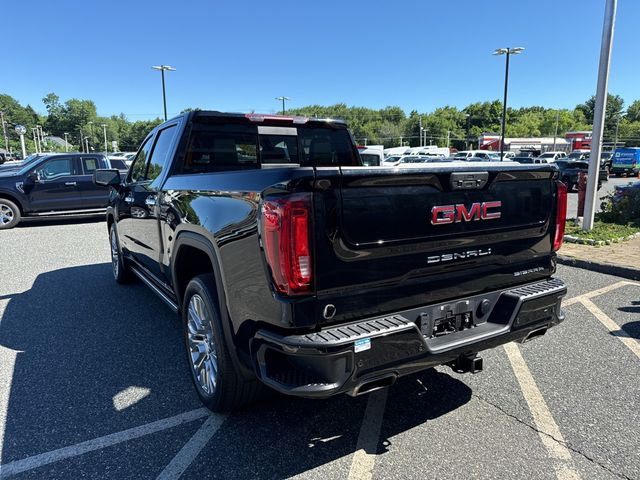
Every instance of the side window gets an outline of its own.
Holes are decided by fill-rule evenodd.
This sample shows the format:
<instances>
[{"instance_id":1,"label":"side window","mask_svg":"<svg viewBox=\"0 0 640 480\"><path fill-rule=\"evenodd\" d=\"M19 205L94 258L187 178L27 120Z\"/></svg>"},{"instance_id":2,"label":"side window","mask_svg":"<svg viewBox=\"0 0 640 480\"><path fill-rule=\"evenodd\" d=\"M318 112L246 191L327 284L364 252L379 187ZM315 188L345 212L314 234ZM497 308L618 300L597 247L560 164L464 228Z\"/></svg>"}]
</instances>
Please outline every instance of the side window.
<instances>
[{"instance_id":1,"label":"side window","mask_svg":"<svg viewBox=\"0 0 640 480\"><path fill-rule=\"evenodd\" d=\"M186 148L182 170L183 174L209 172L217 172L250 169L258 168L257 161L257 130L256 126L231 125L196 125L193 129Z\"/></svg>"},{"instance_id":2,"label":"side window","mask_svg":"<svg viewBox=\"0 0 640 480\"><path fill-rule=\"evenodd\" d=\"M84 175L88 175L93 174L93 173L98 167L98 159L94 157L81 157L81 162Z\"/></svg>"},{"instance_id":3,"label":"side window","mask_svg":"<svg viewBox=\"0 0 640 480\"><path fill-rule=\"evenodd\" d=\"M131 167L128 180L130 183L144 181L145 179L147 162L151 148L152 144L152 138L148 138L136 156Z\"/></svg>"},{"instance_id":4,"label":"side window","mask_svg":"<svg viewBox=\"0 0 640 480\"><path fill-rule=\"evenodd\" d=\"M156 136L156 140L149 164L146 178L151 181L155 180L161 173L167 163L169 151L175 136L176 126L174 125L160 131Z\"/></svg>"},{"instance_id":5,"label":"side window","mask_svg":"<svg viewBox=\"0 0 640 480\"><path fill-rule=\"evenodd\" d=\"M69 176L73 174L73 159L68 157L53 158L37 168L36 173L39 179L45 181L54 179L65 176Z\"/></svg>"}]
</instances>

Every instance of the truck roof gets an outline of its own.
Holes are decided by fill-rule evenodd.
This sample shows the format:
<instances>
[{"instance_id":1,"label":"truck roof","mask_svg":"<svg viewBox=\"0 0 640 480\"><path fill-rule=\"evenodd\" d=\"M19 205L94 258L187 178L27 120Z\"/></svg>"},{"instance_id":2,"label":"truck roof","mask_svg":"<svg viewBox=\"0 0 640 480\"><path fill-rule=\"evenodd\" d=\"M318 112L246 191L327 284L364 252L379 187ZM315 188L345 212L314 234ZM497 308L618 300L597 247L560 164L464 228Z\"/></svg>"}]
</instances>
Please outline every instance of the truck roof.
<instances>
[{"instance_id":1,"label":"truck roof","mask_svg":"<svg viewBox=\"0 0 640 480\"><path fill-rule=\"evenodd\" d=\"M215 119L219 118L228 121L232 119L244 123L250 123L263 124L267 123L305 125L306 124L337 124L346 127L346 123L343 119L325 118L318 118L302 116L291 116L272 114L250 113L234 113L205 110L196 110L191 112L193 120Z\"/></svg>"}]
</instances>

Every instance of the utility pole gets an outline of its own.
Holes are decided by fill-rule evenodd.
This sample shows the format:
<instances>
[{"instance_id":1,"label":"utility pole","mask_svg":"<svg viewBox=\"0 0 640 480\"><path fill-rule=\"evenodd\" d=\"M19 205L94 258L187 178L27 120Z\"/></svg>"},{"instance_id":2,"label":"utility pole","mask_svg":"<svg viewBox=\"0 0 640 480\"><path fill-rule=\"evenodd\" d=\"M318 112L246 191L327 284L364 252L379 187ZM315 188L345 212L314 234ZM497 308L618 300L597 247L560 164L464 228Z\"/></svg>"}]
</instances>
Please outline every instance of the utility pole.
<instances>
[{"instance_id":1,"label":"utility pole","mask_svg":"<svg viewBox=\"0 0 640 480\"><path fill-rule=\"evenodd\" d=\"M447 148L451 147L450 146L450 130L447 130Z\"/></svg>"},{"instance_id":2,"label":"utility pole","mask_svg":"<svg viewBox=\"0 0 640 480\"><path fill-rule=\"evenodd\" d=\"M107 125L106 124L102 124L104 136L105 156L108 152L107 142L107 138L106 129Z\"/></svg>"},{"instance_id":3,"label":"utility pole","mask_svg":"<svg viewBox=\"0 0 640 480\"><path fill-rule=\"evenodd\" d=\"M400 145L402 148L403 144L403 136L400 136Z\"/></svg>"},{"instance_id":4,"label":"utility pole","mask_svg":"<svg viewBox=\"0 0 640 480\"><path fill-rule=\"evenodd\" d=\"M553 147L553 151L556 151L556 145L558 132L559 120L559 111L557 111L556 116L556 120L554 138Z\"/></svg>"},{"instance_id":5,"label":"utility pole","mask_svg":"<svg viewBox=\"0 0 640 480\"><path fill-rule=\"evenodd\" d=\"M86 153L89 153L89 138L85 136L86 149Z\"/></svg>"},{"instance_id":6,"label":"utility pole","mask_svg":"<svg viewBox=\"0 0 640 480\"><path fill-rule=\"evenodd\" d=\"M285 113L285 101L290 100L290 98L285 96L275 97L276 100L281 100L282 102L282 114L284 117Z\"/></svg>"},{"instance_id":7,"label":"utility pole","mask_svg":"<svg viewBox=\"0 0 640 480\"><path fill-rule=\"evenodd\" d=\"M8 142L8 138L6 130L6 126L4 118L4 112L0 111L0 120L2 124L3 135L4 137L5 149L8 153L9 149Z\"/></svg>"},{"instance_id":8,"label":"utility pole","mask_svg":"<svg viewBox=\"0 0 640 480\"><path fill-rule=\"evenodd\" d=\"M610 61L614 30L617 4L617 0L606 0L599 65L596 97L594 113L593 132L587 182L584 217L582 227L584 231L590 231L593 226L596 198L597 184L600 162L607 96Z\"/></svg>"},{"instance_id":9,"label":"utility pole","mask_svg":"<svg viewBox=\"0 0 640 480\"><path fill-rule=\"evenodd\" d=\"M620 119L620 115L618 115L617 118L615 133L614 144L614 149L617 148L618 138L618 134Z\"/></svg>"},{"instance_id":10,"label":"utility pole","mask_svg":"<svg viewBox=\"0 0 640 480\"><path fill-rule=\"evenodd\" d=\"M65 144L65 152L68 152L68 132L64 132Z\"/></svg>"},{"instance_id":11,"label":"utility pole","mask_svg":"<svg viewBox=\"0 0 640 480\"><path fill-rule=\"evenodd\" d=\"M419 146L422 147L423 145L423 140L422 142L423 136L422 118L420 115L419 120L419 127L420 137Z\"/></svg>"}]
</instances>

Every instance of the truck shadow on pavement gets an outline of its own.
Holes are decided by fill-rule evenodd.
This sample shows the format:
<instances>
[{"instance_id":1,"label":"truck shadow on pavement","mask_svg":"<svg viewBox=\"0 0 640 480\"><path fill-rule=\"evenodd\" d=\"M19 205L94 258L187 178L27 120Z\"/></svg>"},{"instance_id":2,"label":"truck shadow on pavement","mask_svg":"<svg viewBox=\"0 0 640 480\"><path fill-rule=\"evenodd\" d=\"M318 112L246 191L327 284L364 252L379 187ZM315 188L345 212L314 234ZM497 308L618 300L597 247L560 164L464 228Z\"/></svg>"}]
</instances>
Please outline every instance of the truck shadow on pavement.
<instances>
[{"instance_id":1,"label":"truck shadow on pavement","mask_svg":"<svg viewBox=\"0 0 640 480\"><path fill-rule=\"evenodd\" d=\"M6 463L124 430L201 407L190 380L178 319L143 284L120 286L113 282L110 263L103 263L62 269L40 274L29 291L12 295L0 320L0 345L16 352L13 372L1 371L2 377L11 379L1 463ZM273 393L263 402L231 415L201 453L208 460L194 462L186 474L204 478L282 478L304 472L336 460L344 461L355 450L369 396L353 398L343 395L327 400L306 400ZM384 453L394 436L455 410L469 401L472 392L464 383L435 369L400 379L388 392L381 439L372 453ZM101 460L116 463L123 460L104 456Z\"/></svg>"}]
</instances>

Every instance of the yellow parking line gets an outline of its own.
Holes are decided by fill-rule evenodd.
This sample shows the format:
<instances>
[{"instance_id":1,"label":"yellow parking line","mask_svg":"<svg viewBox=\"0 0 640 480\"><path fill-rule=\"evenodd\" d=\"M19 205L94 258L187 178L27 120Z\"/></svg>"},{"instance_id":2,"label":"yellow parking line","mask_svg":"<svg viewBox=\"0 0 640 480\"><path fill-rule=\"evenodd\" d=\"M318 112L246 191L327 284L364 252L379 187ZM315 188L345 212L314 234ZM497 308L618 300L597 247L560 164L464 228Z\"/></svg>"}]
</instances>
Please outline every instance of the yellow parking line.
<instances>
[{"instance_id":1,"label":"yellow parking line","mask_svg":"<svg viewBox=\"0 0 640 480\"><path fill-rule=\"evenodd\" d=\"M522 392L531 412L543 444L554 461L554 469L558 480L578 480L580 476L574 467L570 451L566 446L563 436L548 407L517 345L512 342L504 346L516 377L520 385Z\"/></svg>"},{"instance_id":2,"label":"yellow parking line","mask_svg":"<svg viewBox=\"0 0 640 480\"><path fill-rule=\"evenodd\" d=\"M605 327L610 333L621 341L640 359L640 343L626 334L619 326L590 300L585 298L580 301Z\"/></svg>"},{"instance_id":3,"label":"yellow parking line","mask_svg":"<svg viewBox=\"0 0 640 480\"><path fill-rule=\"evenodd\" d=\"M627 285L640 286L640 283L629 281L620 281L615 283L599 289L565 300L563 300L562 305L566 307L582 301L584 299L589 299L609 292Z\"/></svg>"},{"instance_id":4,"label":"yellow parking line","mask_svg":"<svg viewBox=\"0 0 640 480\"><path fill-rule=\"evenodd\" d=\"M349 480L371 480L376 457L375 453L378 445L380 432L386 403L388 389L386 388L370 394L357 442L357 448L353 458L348 477Z\"/></svg>"}]
</instances>

